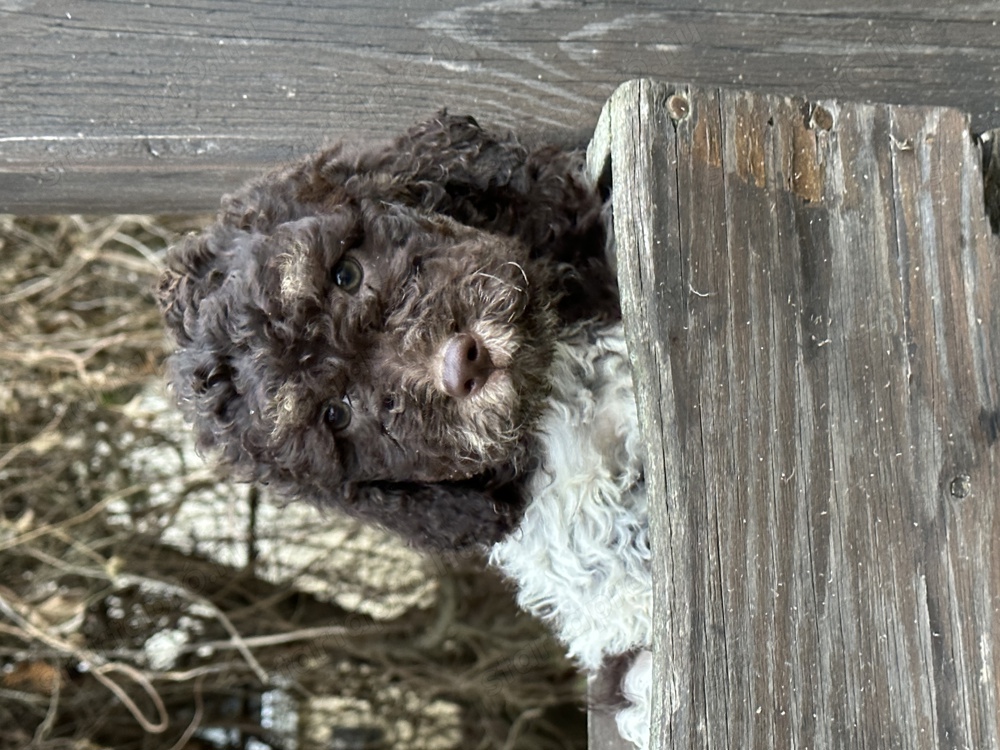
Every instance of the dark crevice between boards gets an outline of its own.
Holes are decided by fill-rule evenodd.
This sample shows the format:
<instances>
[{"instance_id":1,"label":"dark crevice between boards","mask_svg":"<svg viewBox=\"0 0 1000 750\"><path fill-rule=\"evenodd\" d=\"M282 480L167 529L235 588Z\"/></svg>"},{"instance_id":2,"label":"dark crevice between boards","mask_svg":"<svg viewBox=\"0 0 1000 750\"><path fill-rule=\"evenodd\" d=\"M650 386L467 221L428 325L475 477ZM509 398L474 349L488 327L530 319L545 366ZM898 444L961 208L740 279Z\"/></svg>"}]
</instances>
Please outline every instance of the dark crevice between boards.
<instances>
[{"instance_id":1,"label":"dark crevice between boards","mask_svg":"<svg viewBox=\"0 0 1000 750\"><path fill-rule=\"evenodd\" d=\"M982 150L985 206L992 230L994 234L1000 235L1000 129L984 132L978 139Z\"/></svg>"}]
</instances>

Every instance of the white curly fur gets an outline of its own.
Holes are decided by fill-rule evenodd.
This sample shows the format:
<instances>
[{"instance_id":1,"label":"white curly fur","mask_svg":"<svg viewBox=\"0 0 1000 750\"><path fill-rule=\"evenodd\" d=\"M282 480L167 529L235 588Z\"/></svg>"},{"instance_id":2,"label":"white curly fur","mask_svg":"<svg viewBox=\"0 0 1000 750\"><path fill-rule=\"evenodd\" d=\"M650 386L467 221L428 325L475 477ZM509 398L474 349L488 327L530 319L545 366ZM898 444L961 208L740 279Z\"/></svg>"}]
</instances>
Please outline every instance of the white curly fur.
<instances>
[{"instance_id":1,"label":"white curly fur","mask_svg":"<svg viewBox=\"0 0 1000 750\"><path fill-rule=\"evenodd\" d=\"M643 454L629 363L620 323L596 330L580 329L557 344L552 372L552 394L536 430L542 445L541 463L528 485L529 504L516 531L493 547L489 560L517 583L519 605L549 623L581 667L596 672L606 657L651 647L651 585L647 498L642 478ZM641 651L624 680L624 695L632 704L618 714L619 732L639 747L648 747L651 662L648 651Z\"/></svg>"}]
</instances>

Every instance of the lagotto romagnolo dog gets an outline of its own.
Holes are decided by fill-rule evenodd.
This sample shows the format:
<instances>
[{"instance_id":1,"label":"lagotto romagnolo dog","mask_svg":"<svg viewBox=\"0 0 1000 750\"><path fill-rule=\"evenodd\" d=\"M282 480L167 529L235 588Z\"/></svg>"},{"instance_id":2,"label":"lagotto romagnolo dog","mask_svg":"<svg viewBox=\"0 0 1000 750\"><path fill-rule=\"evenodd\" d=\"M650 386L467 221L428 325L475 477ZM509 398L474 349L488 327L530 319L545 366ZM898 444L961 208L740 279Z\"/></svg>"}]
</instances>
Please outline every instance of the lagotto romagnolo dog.
<instances>
[{"instance_id":1,"label":"lagotto romagnolo dog","mask_svg":"<svg viewBox=\"0 0 1000 750\"><path fill-rule=\"evenodd\" d=\"M213 453L241 479L266 484L281 497L304 499L380 525L425 548L456 551L480 548L517 585L520 606L548 621L582 667L592 672L628 654L617 721L622 735L642 748L648 745L651 623L650 555L641 443L601 194L585 175L583 154L551 147L529 150L512 137L483 130L472 118L441 114L380 149L336 146L227 195L215 223L171 249L158 290L159 303L178 348L168 361L168 375L181 408L195 427L200 448Z\"/></svg>"}]
</instances>

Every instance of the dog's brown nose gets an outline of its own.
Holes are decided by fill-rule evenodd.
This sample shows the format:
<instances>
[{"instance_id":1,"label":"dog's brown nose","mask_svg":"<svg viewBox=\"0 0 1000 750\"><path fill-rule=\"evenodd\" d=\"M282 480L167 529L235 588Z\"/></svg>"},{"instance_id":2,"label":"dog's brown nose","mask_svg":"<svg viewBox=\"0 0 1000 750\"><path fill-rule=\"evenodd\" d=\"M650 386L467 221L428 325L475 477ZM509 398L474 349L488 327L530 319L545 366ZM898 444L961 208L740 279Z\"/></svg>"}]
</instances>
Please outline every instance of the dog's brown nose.
<instances>
[{"instance_id":1,"label":"dog's brown nose","mask_svg":"<svg viewBox=\"0 0 1000 750\"><path fill-rule=\"evenodd\" d=\"M494 368L488 351L479 339L467 332L453 336L446 345L443 356L443 385L446 392L454 398L464 398L474 395L484 386Z\"/></svg>"}]
</instances>

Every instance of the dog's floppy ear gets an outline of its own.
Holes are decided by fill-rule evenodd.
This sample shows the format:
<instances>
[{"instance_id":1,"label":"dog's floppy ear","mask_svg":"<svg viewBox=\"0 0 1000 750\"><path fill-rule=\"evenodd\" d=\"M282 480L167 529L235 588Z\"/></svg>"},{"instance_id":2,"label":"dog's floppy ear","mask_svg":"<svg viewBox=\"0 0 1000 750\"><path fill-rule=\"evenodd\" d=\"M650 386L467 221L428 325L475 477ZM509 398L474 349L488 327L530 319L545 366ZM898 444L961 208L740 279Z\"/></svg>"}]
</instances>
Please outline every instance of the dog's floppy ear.
<instances>
[{"instance_id":1,"label":"dog's floppy ear","mask_svg":"<svg viewBox=\"0 0 1000 750\"><path fill-rule=\"evenodd\" d=\"M167 266L161 275L156 290L157 302L168 328L180 346L187 346L197 335L195 327L199 324L199 308L203 300L217 290L224 279L229 260L230 246L234 239L232 230L214 225L202 233L185 236L167 255Z\"/></svg>"},{"instance_id":2,"label":"dog's floppy ear","mask_svg":"<svg viewBox=\"0 0 1000 750\"><path fill-rule=\"evenodd\" d=\"M246 439L248 416L244 404L245 398L237 387L237 347L233 342L233 329L244 325L220 290L235 267L247 261L240 258L249 236L243 232L214 224L200 234L185 237L169 251L156 291L156 298L166 324L178 345L166 362L167 375L179 406L195 429L199 450L221 449L221 461L246 472L247 464Z\"/></svg>"},{"instance_id":3,"label":"dog's floppy ear","mask_svg":"<svg viewBox=\"0 0 1000 750\"><path fill-rule=\"evenodd\" d=\"M484 129L470 116L441 114L416 126L387 145L360 149L339 144L281 172L277 172L225 198L222 217L230 225L263 230L299 211L315 211L346 200L393 203L443 214L469 226L518 237L542 254L554 251L552 245L568 233L579 235L600 223L601 199L584 174L582 153L549 146L530 151L512 135Z\"/></svg>"},{"instance_id":4,"label":"dog's floppy ear","mask_svg":"<svg viewBox=\"0 0 1000 750\"><path fill-rule=\"evenodd\" d=\"M388 146L354 155L346 151L331 151L326 160L318 163L319 186L342 186L351 194L382 199L445 214L470 226L487 227L500 221L506 224L497 231L508 231L511 225L506 216L513 203L532 190L532 178L524 172L530 153L511 135L501 135L485 130L471 116L456 116L441 112L438 116L415 126Z\"/></svg>"},{"instance_id":5,"label":"dog's floppy ear","mask_svg":"<svg viewBox=\"0 0 1000 750\"><path fill-rule=\"evenodd\" d=\"M218 224L242 230L269 233L279 224L304 216L323 213L338 205L397 205L445 215L467 226L513 237L525 243L533 258L543 258L562 273L553 290L569 303L560 303L560 312L567 321L597 315L614 319L619 316L615 278L607 261L602 196L586 175L582 153L549 146L529 150L511 134L482 129L473 117L440 113L385 146L359 148L340 143L289 167L274 172L224 197ZM588 310L571 309L572 300L585 300Z\"/></svg>"},{"instance_id":6,"label":"dog's floppy ear","mask_svg":"<svg viewBox=\"0 0 1000 750\"><path fill-rule=\"evenodd\" d=\"M468 226L517 238L527 246L533 258L544 258L559 273L553 288L560 298L560 314L567 321L598 316L613 319L620 317L616 281L608 261L602 196L586 175L582 153L548 145L531 151L510 134L499 134L480 127L472 117L442 114L416 126L385 148L356 153L340 146L318 155L311 164L289 173L285 186L296 185L296 199L320 204L348 200L398 204L442 214Z\"/></svg>"},{"instance_id":7,"label":"dog's floppy ear","mask_svg":"<svg viewBox=\"0 0 1000 750\"><path fill-rule=\"evenodd\" d=\"M513 531L519 521L524 505L519 488L513 484L488 487L477 486L474 482L452 482L430 484L373 482L360 484L350 488L344 501L337 504L349 514L362 520L379 525L399 535L419 548L444 552L457 552L488 547Z\"/></svg>"}]
</instances>

